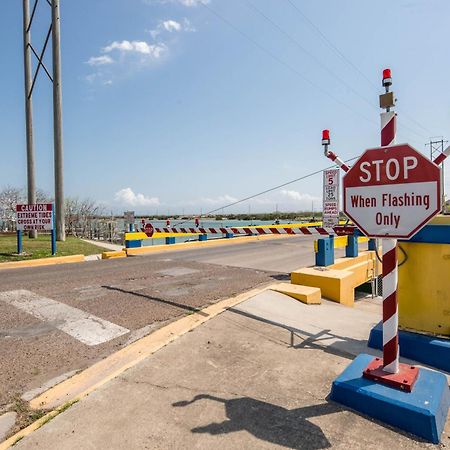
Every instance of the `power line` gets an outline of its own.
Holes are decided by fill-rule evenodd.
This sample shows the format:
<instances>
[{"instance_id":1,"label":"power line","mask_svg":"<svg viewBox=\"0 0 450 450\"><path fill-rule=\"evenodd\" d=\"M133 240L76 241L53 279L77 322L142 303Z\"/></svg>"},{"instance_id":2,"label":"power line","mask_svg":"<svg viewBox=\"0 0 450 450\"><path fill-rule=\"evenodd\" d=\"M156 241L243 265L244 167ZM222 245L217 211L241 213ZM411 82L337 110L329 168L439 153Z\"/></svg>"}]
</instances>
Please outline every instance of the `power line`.
<instances>
[{"instance_id":1,"label":"power line","mask_svg":"<svg viewBox=\"0 0 450 450\"><path fill-rule=\"evenodd\" d=\"M305 14L301 10L292 0L286 0L297 12L324 41L329 47L333 51L344 61L357 72L359 73L362 78L364 78L378 93L379 87L372 82L350 59L345 56L340 49L333 44L313 21ZM421 128L426 132L430 134L434 134L430 130L417 121L403 110L401 110L403 116L407 118L417 126ZM412 131L419 135L418 133L409 128Z\"/></svg>"},{"instance_id":2,"label":"power line","mask_svg":"<svg viewBox=\"0 0 450 450\"><path fill-rule=\"evenodd\" d=\"M207 212L206 215L209 215L216 212L244 202L265 194L282 188L286 186L306 179L323 172L325 170L337 167L334 163L333 165L318 170L308 174L276 186L262 191L252 195L212 210ZM350 158L344 161L346 163L350 162L359 158L359 156ZM175 226L180 225L188 221L184 221L176 224Z\"/></svg>"},{"instance_id":3,"label":"power line","mask_svg":"<svg viewBox=\"0 0 450 450\"><path fill-rule=\"evenodd\" d=\"M286 0L297 12L298 14L302 16L305 21L314 29L334 52L343 60L361 75L377 92L379 87L372 82L360 69L339 50L322 32L318 26L311 20L294 4L292 0Z\"/></svg>"},{"instance_id":4,"label":"power line","mask_svg":"<svg viewBox=\"0 0 450 450\"><path fill-rule=\"evenodd\" d=\"M371 107L378 110L377 106L375 106L372 102L362 95L357 91L349 84L335 73L318 59L315 55L310 52L300 44L298 40L296 39L290 34L284 30L275 22L260 10L251 2L249 0L245 0L248 5L268 22L273 26L281 33L285 36L305 53L311 58L321 67L357 96L361 99Z\"/></svg>"},{"instance_id":5,"label":"power line","mask_svg":"<svg viewBox=\"0 0 450 450\"><path fill-rule=\"evenodd\" d=\"M343 106L354 114L359 116L370 123L378 125L375 121L358 112L353 108L342 101L309 79L296 69L281 59L272 52L260 44L244 32L237 27L227 19L218 13L205 3L202 2L201 5L208 10L231 28L273 59L277 62L285 67L296 75L315 88L332 99L337 103Z\"/></svg>"},{"instance_id":6,"label":"power line","mask_svg":"<svg viewBox=\"0 0 450 450\"><path fill-rule=\"evenodd\" d=\"M254 45L260 50L268 55L277 62L289 70L325 95L329 97L337 103L343 106L354 114L373 124L378 125L378 123L364 115L360 113L356 110L330 93L326 90L312 81L292 66L281 59L272 52L263 46L224 17L205 3L201 3L202 6L208 10L231 28ZM415 134L425 140L426 136L420 134L411 128L403 124L404 128L408 129Z\"/></svg>"}]
</instances>

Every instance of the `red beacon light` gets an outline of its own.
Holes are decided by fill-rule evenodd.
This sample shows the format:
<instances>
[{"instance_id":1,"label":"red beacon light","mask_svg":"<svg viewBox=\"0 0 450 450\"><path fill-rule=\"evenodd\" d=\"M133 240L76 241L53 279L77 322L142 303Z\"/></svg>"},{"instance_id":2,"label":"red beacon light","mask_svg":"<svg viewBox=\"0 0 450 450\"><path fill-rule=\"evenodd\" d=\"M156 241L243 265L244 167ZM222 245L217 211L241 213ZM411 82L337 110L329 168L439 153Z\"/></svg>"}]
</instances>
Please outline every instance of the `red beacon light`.
<instances>
[{"instance_id":1,"label":"red beacon light","mask_svg":"<svg viewBox=\"0 0 450 450\"><path fill-rule=\"evenodd\" d=\"M329 145L330 143L330 131L326 129L322 131L322 145Z\"/></svg>"},{"instance_id":2,"label":"red beacon light","mask_svg":"<svg viewBox=\"0 0 450 450\"><path fill-rule=\"evenodd\" d=\"M382 82L383 86L388 86L392 85L391 70L389 69L384 69L383 72L383 80Z\"/></svg>"}]
</instances>

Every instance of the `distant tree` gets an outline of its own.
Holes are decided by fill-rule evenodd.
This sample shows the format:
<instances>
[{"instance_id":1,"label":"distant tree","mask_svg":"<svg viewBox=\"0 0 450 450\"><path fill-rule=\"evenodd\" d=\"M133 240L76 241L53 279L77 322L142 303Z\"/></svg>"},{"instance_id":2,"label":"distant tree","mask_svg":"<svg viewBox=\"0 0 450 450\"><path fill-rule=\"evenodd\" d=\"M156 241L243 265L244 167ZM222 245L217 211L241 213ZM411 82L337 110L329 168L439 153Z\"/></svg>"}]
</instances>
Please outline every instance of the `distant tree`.
<instances>
[{"instance_id":1,"label":"distant tree","mask_svg":"<svg viewBox=\"0 0 450 450\"><path fill-rule=\"evenodd\" d=\"M104 211L101 205L97 204L94 200L88 198L81 200L77 197L67 197L65 201L65 212L66 230L68 234L84 236L87 236L91 226L92 221L101 215Z\"/></svg>"}]
</instances>

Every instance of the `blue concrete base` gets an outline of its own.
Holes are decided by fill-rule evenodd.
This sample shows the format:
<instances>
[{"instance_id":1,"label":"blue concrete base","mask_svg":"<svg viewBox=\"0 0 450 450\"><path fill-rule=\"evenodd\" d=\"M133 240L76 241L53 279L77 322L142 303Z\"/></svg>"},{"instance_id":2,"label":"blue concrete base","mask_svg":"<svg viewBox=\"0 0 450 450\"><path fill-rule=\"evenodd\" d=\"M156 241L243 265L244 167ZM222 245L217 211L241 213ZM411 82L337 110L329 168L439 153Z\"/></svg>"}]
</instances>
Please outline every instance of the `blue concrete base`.
<instances>
[{"instance_id":1,"label":"blue concrete base","mask_svg":"<svg viewBox=\"0 0 450 450\"><path fill-rule=\"evenodd\" d=\"M329 237L325 238L318 239L317 243L318 247L318 251L315 255L315 266L328 266L334 264L334 236L330 235Z\"/></svg>"},{"instance_id":2,"label":"blue concrete base","mask_svg":"<svg viewBox=\"0 0 450 450\"><path fill-rule=\"evenodd\" d=\"M429 365L436 368L450 372L450 339L438 338L411 332L403 331L399 331L399 339L400 355L406 358ZM382 350L382 321L371 330L368 343L369 347Z\"/></svg>"},{"instance_id":3,"label":"blue concrete base","mask_svg":"<svg viewBox=\"0 0 450 450\"><path fill-rule=\"evenodd\" d=\"M142 241L140 240L126 240L125 243L125 247L128 248L137 248L142 246Z\"/></svg>"},{"instance_id":4,"label":"blue concrete base","mask_svg":"<svg viewBox=\"0 0 450 450\"><path fill-rule=\"evenodd\" d=\"M351 235L347 237L347 245L345 248L345 256L348 257L357 257L358 255L358 237L354 235L352 237Z\"/></svg>"},{"instance_id":5,"label":"blue concrete base","mask_svg":"<svg viewBox=\"0 0 450 450\"><path fill-rule=\"evenodd\" d=\"M416 435L434 443L439 443L441 434L444 428L450 404L450 395L446 375L426 369L420 369L418 378L411 393L400 391L372 381L362 377L362 372L374 357L367 354L360 354L355 359L333 383L330 399L371 417Z\"/></svg>"},{"instance_id":6,"label":"blue concrete base","mask_svg":"<svg viewBox=\"0 0 450 450\"><path fill-rule=\"evenodd\" d=\"M207 234L200 234L199 237L199 241L206 241L207 239Z\"/></svg>"}]
</instances>

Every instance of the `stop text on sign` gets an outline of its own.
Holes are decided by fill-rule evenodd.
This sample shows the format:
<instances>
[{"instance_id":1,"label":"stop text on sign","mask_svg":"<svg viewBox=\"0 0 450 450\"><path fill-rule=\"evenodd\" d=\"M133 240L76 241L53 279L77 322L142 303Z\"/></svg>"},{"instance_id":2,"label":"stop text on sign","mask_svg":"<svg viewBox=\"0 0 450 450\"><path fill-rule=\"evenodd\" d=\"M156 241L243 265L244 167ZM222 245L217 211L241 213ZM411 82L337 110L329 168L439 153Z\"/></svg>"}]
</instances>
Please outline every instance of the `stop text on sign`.
<instances>
[{"instance_id":1,"label":"stop text on sign","mask_svg":"<svg viewBox=\"0 0 450 450\"><path fill-rule=\"evenodd\" d=\"M381 181L383 175L387 180L394 181L400 179L407 181L412 170L418 167L418 161L417 157L412 156L408 156L400 159L394 157L386 160L380 159L372 161L365 161L360 164L360 171L364 174L360 176L360 181L363 183L370 183L374 177L376 181Z\"/></svg>"},{"instance_id":2,"label":"stop text on sign","mask_svg":"<svg viewBox=\"0 0 450 450\"><path fill-rule=\"evenodd\" d=\"M367 150L344 177L344 211L362 230L367 235L373 237L396 237L407 238L413 235L430 219L440 210L440 171L438 167L419 152L408 145L404 144L396 146Z\"/></svg>"}]
</instances>

